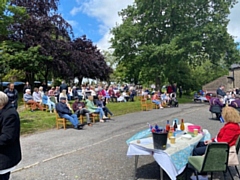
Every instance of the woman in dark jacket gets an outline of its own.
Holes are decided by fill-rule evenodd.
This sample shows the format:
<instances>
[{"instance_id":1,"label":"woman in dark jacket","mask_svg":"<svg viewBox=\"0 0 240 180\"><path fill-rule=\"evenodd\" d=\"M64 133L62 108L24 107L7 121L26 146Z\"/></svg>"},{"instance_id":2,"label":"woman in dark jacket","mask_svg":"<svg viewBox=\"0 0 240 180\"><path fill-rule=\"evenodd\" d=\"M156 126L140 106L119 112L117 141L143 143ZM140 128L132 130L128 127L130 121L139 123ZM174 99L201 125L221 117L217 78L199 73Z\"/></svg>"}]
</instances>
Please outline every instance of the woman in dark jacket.
<instances>
[{"instance_id":1,"label":"woman in dark jacket","mask_svg":"<svg viewBox=\"0 0 240 180\"><path fill-rule=\"evenodd\" d=\"M20 161L21 160L21 156L20 137L20 121L19 116L16 110L11 104L12 103L8 103L8 98L6 94L1 91L0 92L0 180L8 180L10 176L10 173Z\"/></svg>"}]
</instances>

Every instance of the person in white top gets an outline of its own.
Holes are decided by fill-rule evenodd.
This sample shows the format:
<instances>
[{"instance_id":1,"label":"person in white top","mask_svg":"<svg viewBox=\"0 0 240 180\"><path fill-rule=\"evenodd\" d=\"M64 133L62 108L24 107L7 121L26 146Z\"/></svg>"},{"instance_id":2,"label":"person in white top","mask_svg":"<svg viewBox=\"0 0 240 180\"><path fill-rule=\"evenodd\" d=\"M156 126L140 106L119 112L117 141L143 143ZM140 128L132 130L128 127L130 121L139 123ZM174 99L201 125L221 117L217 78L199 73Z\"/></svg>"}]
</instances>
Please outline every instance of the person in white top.
<instances>
[{"instance_id":1,"label":"person in white top","mask_svg":"<svg viewBox=\"0 0 240 180\"><path fill-rule=\"evenodd\" d=\"M40 93L38 88L34 88L34 91L32 95L33 96L33 100L41 104L42 102L42 100L41 93Z\"/></svg>"},{"instance_id":2,"label":"person in white top","mask_svg":"<svg viewBox=\"0 0 240 180\"><path fill-rule=\"evenodd\" d=\"M40 93L41 97L42 98L44 94L43 87L41 85L39 88L39 92L37 93Z\"/></svg>"}]
</instances>

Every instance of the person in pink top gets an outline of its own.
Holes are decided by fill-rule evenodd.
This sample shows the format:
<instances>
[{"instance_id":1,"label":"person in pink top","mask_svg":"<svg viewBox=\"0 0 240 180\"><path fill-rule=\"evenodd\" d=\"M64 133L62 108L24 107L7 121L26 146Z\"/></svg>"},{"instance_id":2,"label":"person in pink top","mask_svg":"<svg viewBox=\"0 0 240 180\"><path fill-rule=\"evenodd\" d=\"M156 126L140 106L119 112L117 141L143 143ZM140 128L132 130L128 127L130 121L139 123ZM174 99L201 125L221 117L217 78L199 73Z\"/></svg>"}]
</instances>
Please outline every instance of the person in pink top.
<instances>
[{"instance_id":1,"label":"person in pink top","mask_svg":"<svg viewBox=\"0 0 240 180\"><path fill-rule=\"evenodd\" d=\"M159 106L160 110L161 109L163 108L161 104L161 100L160 99L157 91L155 91L154 95L152 97L152 102Z\"/></svg>"}]
</instances>

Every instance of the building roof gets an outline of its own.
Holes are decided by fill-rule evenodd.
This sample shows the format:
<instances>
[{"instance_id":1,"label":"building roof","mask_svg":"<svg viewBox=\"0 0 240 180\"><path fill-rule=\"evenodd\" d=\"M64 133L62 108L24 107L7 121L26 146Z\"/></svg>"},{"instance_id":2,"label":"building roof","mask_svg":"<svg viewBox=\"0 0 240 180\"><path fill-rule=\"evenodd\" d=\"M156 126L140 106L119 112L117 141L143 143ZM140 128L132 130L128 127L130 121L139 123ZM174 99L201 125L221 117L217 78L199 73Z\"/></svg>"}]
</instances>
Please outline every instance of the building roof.
<instances>
[{"instance_id":1,"label":"building roof","mask_svg":"<svg viewBox=\"0 0 240 180\"><path fill-rule=\"evenodd\" d=\"M240 64L235 64L237 63L233 64L230 66L230 68L231 70L238 69L240 68Z\"/></svg>"}]
</instances>

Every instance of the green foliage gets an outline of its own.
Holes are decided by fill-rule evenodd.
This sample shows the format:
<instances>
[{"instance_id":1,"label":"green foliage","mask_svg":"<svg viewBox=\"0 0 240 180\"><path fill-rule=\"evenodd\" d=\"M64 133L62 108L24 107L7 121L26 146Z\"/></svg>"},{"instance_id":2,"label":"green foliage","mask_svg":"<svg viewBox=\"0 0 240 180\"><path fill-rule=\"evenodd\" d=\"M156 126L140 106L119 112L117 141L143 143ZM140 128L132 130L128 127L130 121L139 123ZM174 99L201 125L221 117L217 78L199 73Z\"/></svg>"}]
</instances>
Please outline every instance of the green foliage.
<instances>
[{"instance_id":1,"label":"green foliage","mask_svg":"<svg viewBox=\"0 0 240 180\"><path fill-rule=\"evenodd\" d=\"M4 41L0 43L0 58L1 56L0 62L2 63L6 63L8 67L8 70L11 69L17 69L26 72L34 72L32 73L38 72L42 70L43 71L45 66L44 62L53 60L50 56L48 57L40 54L39 52L40 46L31 47L27 49L26 49L24 45L18 42ZM4 74L6 75L8 71Z\"/></svg>"},{"instance_id":2,"label":"green foliage","mask_svg":"<svg viewBox=\"0 0 240 180\"><path fill-rule=\"evenodd\" d=\"M2 37L8 35L9 32L8 27L8 26L14 22L17 23L21 22L26 16L25 17L26 13L25 8L20 7L16 6L11 6L10 4L10 0L0 0L0 41Z\"/></svg>"},{"instance_id":3,"label":"green foliage","mask_svg":"<svg viewBox=\"0 0 240 180\"><path fill-rule=\"evenodd\" d=\"M10 82L21 81L25 80L25 72L21 70L11 69L2 79L3 81Z\"/></svg>"},{"instance_id":4,"label":"green foliage","mask_svg":"<svg viewBox=\"0 0 240 180\"><path fill-rule=\"evenodd\" d=\"M231 36L227 33L227 29L229 9L237 2L235 0L223 1L195 0L194 2L190 0L182 1L176 0L170 1L166 0L154 1L135 0L134 4L122 10L119 14L124 22L111 30L113 37L111 40L112 46L115 50L113 55L117 58L118 64L116 70L120 77L128 80L133 79L144 82L155 81L158 88L164 81L175 82L188 88L198 87L208 80L196 80L192 77L196 75L195 69L203 64L207 61L215 68L220 64L227 67L233 63L239 61L239 54L236 49L236 45ZM212 74L214 78L223 74L221 70L220 73ZM209 72L201 72L204 74L209 74ZM202 71L206 71L203 67Z\"/></svg>"}]
</instances>

